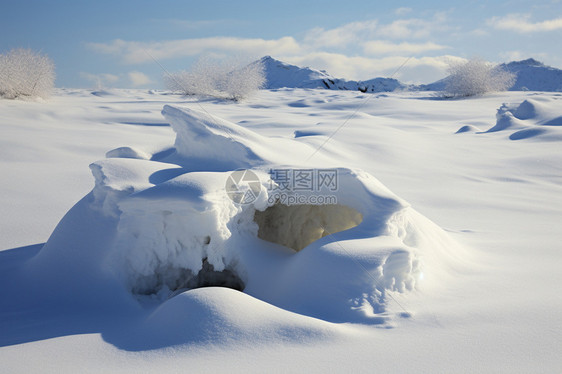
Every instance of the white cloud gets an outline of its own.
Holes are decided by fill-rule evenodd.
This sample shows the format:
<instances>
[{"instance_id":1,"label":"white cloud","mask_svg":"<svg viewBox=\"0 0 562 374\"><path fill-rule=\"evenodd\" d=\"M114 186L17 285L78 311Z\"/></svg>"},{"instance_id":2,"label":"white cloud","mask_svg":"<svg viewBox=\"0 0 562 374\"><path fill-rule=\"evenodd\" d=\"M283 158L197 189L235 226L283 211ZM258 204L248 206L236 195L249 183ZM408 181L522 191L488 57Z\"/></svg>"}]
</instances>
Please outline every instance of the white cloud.
<instances>
[{"instance_id":1,"label":"white cloud","mask_svg":"<svg viewBox=\"0 0 562 374\"><path fill-rule=\"evenodd\" d=\"M371 20L369 21L354 22L332 29L314 28L308 31L305 36L303 42L311 48L316 49L322 47L345 47L351 45L357 44L363 40L367 40L371 38L375 35L375 31L377 27L377 20Z\"/></svg>"},{"instance_id":2,"label":"white cloud","mask_svg":"<svg viewBox=\"0 0 562 374\"><path fill-rule=\"evenodd\" d=\"M521 51L515 50L511 51L509 51L501 52L499 55L501 58L510 61L521 60L525 59L523 57L524 54Z\"/></svg>"},{"instance_id":3,"label":"white cloud","mask_svg":"<svg viewBox=\"0 0 562 374\"><path fill-rule=\"evenodd\" d=\"M342 26L333 29L313 28L306 33L303 39L303 44L308 50L326 47L330 48L335 47L347 47L361 45L365 41L383 36L392 39L420 39L429 37L434 31L443 31L445 27L446 13L442 12L433 15L432 19L419 19L417 18L396 20L388 24L382 24L375 20L348 23ZM410 9L408 8L399 8L402 9Z\"/></svg>"},{"instance_id":4,"label":"white cloud","mask_svg":"<svg viewBox=\"0 0 562 374\"><path fill-rule=\"evenodd\" d=\"M91 43L87 46L95 52L116 56L124 64L135 64L152 62L152 58L161 61L168 59L202 55L227 57L243 55L256 58L268 54L290 63L327 70L336 77L344 77L348 79L369 79L379 76L388 76L398 69L411 55L442 50L449 47L428 40L431 35L448 29L446 12L441 12L424 19L417 18L396 20L385 24L372 20L348 23L332 29L316 28L311 29L298 40L289 36L274 39L214 37L148 42L117 40L105 43ZM407 63L396 76L409 80L416 80L409 72L417 71L421 75L417 78L426 83L444 76L446 68L445 57L422 57L410 58ZM129 82L134 85L146 84L145 77L138 75L133 78L129 72ZM407 13L407 9L401 9L399 13Z\"/></svg>"},{"instance_id":5,"label":"white cloud","mask_svg":"<svg viewBox=\"0 0 562 374\"><path fill-rule=\"evenodd\" d=\"M423 52L439 50L447 48L446 46L440 45L432 42L420 43L407 43L409 42L396 43L380 40L372 41L364 43L364 52L371 55L392 54L417 54Z\"/></svg>"},{"instance_id":6,"label":"white cloud","mask_svg":"<svg viewBox=\"0 0 562 374\"><path fill-rule=\"evenodd\" d=\"M395 20L389 24L381 25L378 30L377 35L395 39L403 39L414 38L418 39L422 38L426 38L430 36L432 32L443 29L443 22L445 21L445 17L443 13L438 13L430 20L420 19L416 18Z\"/></svg>"},{"instance_id":7,"label":"white cloud","mask_svg":"<svg viewBox=\"0 0 562 374\"><path fill-rule=\"evenodd\" d=\"M535 23L529 21L530 15L514 14L510 14L503 17L494 17L486 21L488 25L494 28L502 30L509 30L521 33L545 32L562 29L562 17Z\"/></svg>"},{"instance_id":8,"label":"white cloud","mask_svg":"<svg viewBox=\"0 0 562 374\"><path fill-rule=\"evenodd\" d=\"M118 75L106 73L94 74L85 72L81 72L80 75L82 78L91 82L96 85L97 88L108 87L106 86L111 86L119 81L121 79Z\"/></svg>"},{"instance_id":9,"label":"white cloud","mask_svg":"<svg viewBox=\"0 0 562 374\"><path fill-rule=\"evenodd\" d=\"M463 59L453 56L445 56L413 58L406 56L387 56L380 58L374 58L355 56L352 57L336 53L316 52L298 56L280 56L281 59L290 63L302 66L310 66L317 69L322 69L327 71L335 77L343 77L347 79L362 80L366 80L378 77L389 77L401 68L393 77L407 82L416 83L429 83L442 78L446 75L446 71L451 61L458 61Z\"/></svg>"},{"instance_id":10,"label":"white cloud","mask_svg":"<svg viewBox=\"0 0 562 374\"><path fill-rule=\"evenodd\" d=\"M151 79L145 74L141 72L137 71L132 71L127 73L127 75L132 86L135 87L142 86L151 83L153 83Z\"/></svg>"},{"instance_id":11,"label":"white cloud","mask_svg":"<svg viewBox=\"0 0 562 374\"><path fill-rule=\"evenodd\" d=\"M476 36L477 37L481 37L488 36L489 34L489 32L481 28L477 28L479 29L475 29L469 32L468 31L468 35Z\"/></svg>"},{"instance_id":12,"label":"white cloud","mask_svg":"<svg viewBox=\"0 0 562 374\"><path fill-rule=\"evenodd\" d=\"M126 41L118 39L108 43L88 43L88 47L96 52L118 56L124 64L136 64L148 62L153 58L157 60L199 55L204 53L223 52L261 56L265 54L278 54L297 53L301 50L299 44L291 37L283 37L279 39L268 40L262 39L250 39L227 37L212 37L204 38L151 42Z\"/></svg>"},{"instance_id":13,"label":"white cloud","mask_svg":"<svg viewBox=\"0 0 562 374\"><path fill-rule=\"evenodd\" d=\"M395 10L394 13L399 16L402 16L411 12L414 9L407 7L400 7Z\"/></svg>"}]
</instances>

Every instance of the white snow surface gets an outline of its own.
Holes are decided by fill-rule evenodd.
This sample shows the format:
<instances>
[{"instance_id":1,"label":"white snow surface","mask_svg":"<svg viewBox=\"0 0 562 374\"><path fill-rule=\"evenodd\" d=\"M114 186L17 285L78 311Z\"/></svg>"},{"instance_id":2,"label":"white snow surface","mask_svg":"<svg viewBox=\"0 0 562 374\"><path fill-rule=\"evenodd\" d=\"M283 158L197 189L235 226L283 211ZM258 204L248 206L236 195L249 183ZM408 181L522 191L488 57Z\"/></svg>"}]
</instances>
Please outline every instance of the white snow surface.
<instances>
[{"instance_id":1,"label":"white snow surface","mask_svg":"<svg viewBox=\"0 0 562 374\"><path fill-rule=\"evenodd\" d=\"M429 92L380 94L322 90L278 89L239 103L179 97L153 91L115 90L101 94L84 90L60 90L46 102L0 101L2 230L0 251L0 361L5 372L156 372L213 371L256 372L272 371L441 372L556 372L562 364L558 350L562 339L562 300L555 286L560 283L562 197L561 94L540 92L511 92L461 100L438 100ZM340 186L333 192L339 203L362 214L358 226L316 240L298 252L258 238L254 212L269 209L267 172L270 168L337 168ZM235 205L224 192L227 178L237 167L254 169L262 184L260 197L249 205ZM211 264L216 272L227 270L243 283L244 292L217 287L189 289L199 270ZM313 221L302 208L295 219L276 216L283 230L298 233L292 223ZM326 228L335 223L332 211L322 216Z\"/></svg>"}]
</instances>

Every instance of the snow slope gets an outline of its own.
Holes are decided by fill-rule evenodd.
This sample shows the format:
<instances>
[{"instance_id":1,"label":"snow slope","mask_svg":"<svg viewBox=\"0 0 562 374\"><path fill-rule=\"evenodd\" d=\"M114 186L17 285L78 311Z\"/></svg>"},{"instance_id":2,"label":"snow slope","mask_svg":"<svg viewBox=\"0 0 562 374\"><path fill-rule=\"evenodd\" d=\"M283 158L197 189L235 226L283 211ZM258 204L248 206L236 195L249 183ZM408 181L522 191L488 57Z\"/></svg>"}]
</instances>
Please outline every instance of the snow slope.
<instances>
[{"instance_id":1,"label":"snow slope","mask_svg":"<svg viewBox=\"0 0 562 374\"><path fill-rule=\"evenodd\" d=\"M2 137L2 224L0 270L0 361L7 372L192 371L311 371L472 372L477 371L556 372L560 366L559 348L562 301L555 288L560 283L561 161L559 125L561 95L556 93L512 92L462 100L436 100L426 92L369 95L356 92L288 89L261 92L253 99L239 103L189 99L153 92L115 90L98 96L82 90L60 90L50 103L0 101ZM253 167L262 180L270 167L339 167L343 182L335 193L342 204L361 213L362 221L353 228L315 241L297 253L261 238L255 215L272 207L267 198L236 207L224 193L229 171L237 167ZM215 268L203 274L218 276L222 265L244 283L244 292L216 287L169 291L177 265L191 271ZM301 227L283 211L271 211L283 228ZM194 257L182 259L175 243L191 243ZM535 136L512 135L528 129L546 129ZM423 259L420 268L413 267L415 258Z\"/></svg>"}]
</instances>

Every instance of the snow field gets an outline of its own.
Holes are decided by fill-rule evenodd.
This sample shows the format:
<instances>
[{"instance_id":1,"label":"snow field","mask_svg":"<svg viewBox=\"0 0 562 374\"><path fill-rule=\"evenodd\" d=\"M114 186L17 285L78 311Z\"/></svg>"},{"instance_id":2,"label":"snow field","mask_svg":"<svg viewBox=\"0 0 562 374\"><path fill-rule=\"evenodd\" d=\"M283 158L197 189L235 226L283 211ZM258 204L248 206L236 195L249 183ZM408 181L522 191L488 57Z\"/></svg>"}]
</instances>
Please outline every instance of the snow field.
<instances>
[{"instance_id":1,"label":"snow field","mask_svg":"<svg viewBox=\"0 0 562 374\"><path fill-rule=\"evenodd\" d=\"M2 307L2 361L11 371L72 371L82 367L119 371L201 369L261 370L276 364L282 370L333 370L440 371L470 372L477 371L554 372L559 366L558 347L561 302L553 286L561 281L559 273L560 160L556 121L561 115L558 94L517 92L453 101L436 100L428 93L375 95L307 164L302 156L319 146L366 98L365 94L302 90L263 91L256 99L230 106L211 99L197 103L156 93L116 91L99 97L84 91L64 92L40 106L5 105L10 136L2 139L7 158L3 158L4 223L2 265ZM230 170L239 166L255 169L264 183L270 167L337 167L341 176L337 203L361 214L350 229L322 237L297 252L276 243L275 235L260 238L256 212L273 211L282 231L294 232L294 222L263 196L251 205L237 206L223 193ZM244 292L216 287L185 290L181 286L226 280L225 268L242 281ZM31 230L56 221L82 196L80 202L70 209L44 246L20 247L46 240L50 230ZM549 132L512 141L512 133L534 127L546 128ZM341 222L320 222L323 228L351 226L345 214ZM485 133L506 118L517 126ZM78 125L96 144L79 144ZM202 136L210 150L197 149L192 136ZM42 208L47 201L66 207L57 212ZM159 111L172 100L182 101L164 109L171 117L163 120ZM30 204L7 203L25 193ZM237 158L219 157L227 146ZM9 227L26 227L31 237ZM86 165L97 159L91 166L95 187ZM464 125L472 131L455 134ZM306 131L308 135L295 137L295 131Z\"/></svg>"}]
</instances>

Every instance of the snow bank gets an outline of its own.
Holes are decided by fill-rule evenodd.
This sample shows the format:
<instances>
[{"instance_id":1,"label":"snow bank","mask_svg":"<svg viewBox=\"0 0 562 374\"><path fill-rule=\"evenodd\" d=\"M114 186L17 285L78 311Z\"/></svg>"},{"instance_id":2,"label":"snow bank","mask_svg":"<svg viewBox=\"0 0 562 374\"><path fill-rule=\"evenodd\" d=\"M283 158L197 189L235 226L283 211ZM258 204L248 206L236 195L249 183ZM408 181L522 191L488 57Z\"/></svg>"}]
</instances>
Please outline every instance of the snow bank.
<instances>
[{"instance_id":1,"label":"snow bank","mask_svg":"<svg viewBox=\"0 0 562 374\"><path fill-rule=\"evenodd\" d=\"M498 110L496 116L497 120L495 125L485 132L489 133L503 131L514 131L508 136L512 140L520 140L533 138L543 141L555 141L562 140L562 112L560 109L560 102L561 97L534 99L527 99L519 104L503 104Z\"/></svg>"},{"instance_id":2,"label":"snow bank","mask_svg":"<svg viewBox=\"0 0 562 374\"><path fill-rule=\"evenodd\" d=\"M185 108L165 106L162 112L176 133L175 153L157 162L143 158L110 158L91 164L96 186L79 208L95 212L97 219L63 220L35 262L36 268L75 261L83 247L90 248L90 256L99 256L90 266L101 268L91 272L109 274L114 286L140 298L154 298L165 304L171 296L208 286L229 287L289 311L330 321L380 323L387 321L387 291L406 292L418 287L424 273L443 274L439 267L459 256L459 248L441 229L418 213L369 174L359 170L335 167L334 159L322 155L316 160L324 167L330 167L337 175L338 187L330 192L335 200L329 204L282 204L270 189L281 185L268 174L270 169L296 167L315 149L295 139L268 138L210 114ZM259 180L260 190L257 198L247 204L236 204L225 191L232 170L240 167L251 168ZM80 245L80 237L70 233L78 231L102 232L96 240ZM144 156L140 151L123 149L110 152L109 156ZM319 191L301 191L302 196L309 199ZM71 234L74 246L67 246ZM96 243L102 243L103 247L95 250Z\"/></svg>"}]
</instances>

